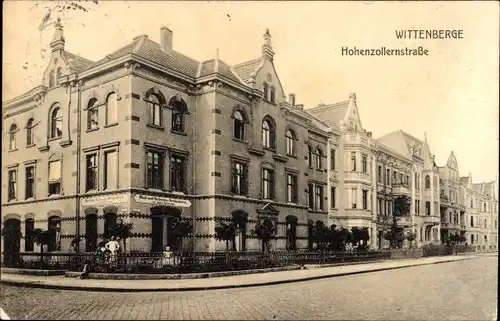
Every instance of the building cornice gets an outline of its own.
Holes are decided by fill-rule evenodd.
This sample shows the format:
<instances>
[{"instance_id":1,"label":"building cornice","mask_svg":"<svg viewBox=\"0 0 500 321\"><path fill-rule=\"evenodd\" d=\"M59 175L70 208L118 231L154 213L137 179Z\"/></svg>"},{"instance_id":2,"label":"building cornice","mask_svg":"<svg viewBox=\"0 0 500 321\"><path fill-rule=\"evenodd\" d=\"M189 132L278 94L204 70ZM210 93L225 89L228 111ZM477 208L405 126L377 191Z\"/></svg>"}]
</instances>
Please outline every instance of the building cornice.
<instances>
[{"instance_id":1,"label":"building cornice","mask_svg":"<svg viewBox=\"0 0 500 321\"><path fill-rule=\"evenodd\" d=\"M26 103L30 102L34 100L37 101L43 97L47 91L47 87L43 85L40 85L33 88L27 92L18 96L3 102L3 106L2 110L6 111L14 108Z\"/></svg>"}]
</instances>

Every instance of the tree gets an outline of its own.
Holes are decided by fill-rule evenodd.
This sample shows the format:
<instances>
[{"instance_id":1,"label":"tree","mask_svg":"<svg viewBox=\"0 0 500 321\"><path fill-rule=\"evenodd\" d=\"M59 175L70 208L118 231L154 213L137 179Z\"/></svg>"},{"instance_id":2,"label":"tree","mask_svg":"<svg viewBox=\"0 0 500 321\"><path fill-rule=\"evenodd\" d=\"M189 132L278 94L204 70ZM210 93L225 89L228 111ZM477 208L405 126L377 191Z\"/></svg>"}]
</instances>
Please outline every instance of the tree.
<instances>
[{"instance_id":1,"label":"tree","mask_svg":"<svg viewBox=\"0 0 500 321\"><path fill-rule=\"evenodd\" d=\"M411 210L411 198L405 195L402 195L397 197L394 201L393 212L393 216L399 217L409 215Z\"/></svg>"},{"instance_id":2,"label":"tree","mask_svg":"<svg viewBox=\"0 0 500 321\"><path fill-rule=\"evenodd\" d=\"M394 225L393 223L390 230L385 233L384 238L389 241L390 241L390 247L393 248L401 248L403 244L405 238L404 231L402 228L398 228L395 223Z\"/></svg>"},{"instance_id":3,"label":"tree","mask_svg":"<svg viewBox=\"0 0 500 321\"><path fill-rule=\"evenodd\" d=\"M178 244L181 251L182 253L182 244L183 238L189 236L193 231L193 225L191 221L189 220L183 220L183 219L179 217L173 220L172 230L172 233L175 239L176 244Z\"/></svg>"},{"instance_id":4,"label":"tree","mask_svg":"<svg viewBox=\"0 0 500 321\"><path fill-rule=\"evenodd\" d=\"M410 232L407 233L406 238L409 242L410 244L410 248L413 248L413 242L416 238L416 233L410 231Z\"/></svg>"},{"instance_id":5,"label":"tree","mask_svg":"<svg viewBox=\"0 0 500 321\"><path fill-rule=\"evenodd\" d=\"M366 250L368 247L368 242L370 238L369 232L367 227L356 227L356 226L351 228L352 242L355 247L359 250Z\"/></svg>"},{"instance_id":6,"label":"tree","mask_svg":"<svg viewBox=\"0 0 500 321\"><path fill-rule=\"evenodd\" d=\"M329 244L329 240L331 237L331 231L325 225L322 221L318 220L313 227L313 239L316 243L317 244L317 248L321 250L325 249L328 245Z\"/></svg>"},{"instance_id":7,"label":"tree","mask_svg":"<svg viewBox=\"0 0 500 321\"><path fill-rule=\"evenodd\" d=\"M222 221L217 221L215 229L215 238L219 241L225 241L226 243L226 251L229 252L229 241L230 241L234 240L236 233L236 225L233 223L226 223Z\"/></svg>"},{"instance_id":8,"label":"tree","mask_svg":"<svg viewBox=\"0 0 500 321\"><path fill-rule=\"evenodd\" d=\"M122 241L123 248L123 252L125 255L127 251L126 248L126 240L130 238L132 234L132 231L134 227L133 223L129 222L126 222L122 219L118 219L116 223L110 232L111 235Z\"/></svg>"},{"instance_id":9,"label":"tree","mask_svg":"<svg viewBox=\"0 0 500 321\"><path fill-rule=\"evenodd\" d=\"M259 221L255 226L254 230L251 231L251 234L255 236L262 241L262 252L266 252L270 240L273 239L276 231L276 229L273 223L270 219L266 218L261 222Z\"/></svg>"},{"instance_id":10,"label":"tree","mask_svg":"<svg viewBox=\"0 0 500 321\"><path fill-rule=\"evenodd\" d=\"M30 231L32 237L34 242L38 245L40 246L40 251L41 258L40 260L42 266L43 264L43 254L44 245L49 245L49 244L52 240L52 239L54 232L51 230L43 230L39 228L35 228L35 229Z\"/></svg>"}]
</instances>

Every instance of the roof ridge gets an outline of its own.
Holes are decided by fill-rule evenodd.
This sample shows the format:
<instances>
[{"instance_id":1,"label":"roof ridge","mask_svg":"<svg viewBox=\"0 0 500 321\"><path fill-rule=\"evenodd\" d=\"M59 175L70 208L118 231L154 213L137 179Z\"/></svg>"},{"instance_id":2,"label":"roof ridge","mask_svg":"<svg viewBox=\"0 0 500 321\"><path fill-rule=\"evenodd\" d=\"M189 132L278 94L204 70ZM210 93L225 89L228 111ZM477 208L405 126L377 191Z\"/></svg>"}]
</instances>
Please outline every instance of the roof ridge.
<instances>
[{"instance_id":1,"label":"roof ridge","mask_svg":"<svg viewBox=\"0 0 500 321\"><path fill-rule=\"evenodd\" d=\"M241 63L235 64L232 66L236 68L241 66L247 64L255 62L260 61L262 57L257 57L259 58L250 59L252 60L245 61Z\"/></svg>"}]
</instances>

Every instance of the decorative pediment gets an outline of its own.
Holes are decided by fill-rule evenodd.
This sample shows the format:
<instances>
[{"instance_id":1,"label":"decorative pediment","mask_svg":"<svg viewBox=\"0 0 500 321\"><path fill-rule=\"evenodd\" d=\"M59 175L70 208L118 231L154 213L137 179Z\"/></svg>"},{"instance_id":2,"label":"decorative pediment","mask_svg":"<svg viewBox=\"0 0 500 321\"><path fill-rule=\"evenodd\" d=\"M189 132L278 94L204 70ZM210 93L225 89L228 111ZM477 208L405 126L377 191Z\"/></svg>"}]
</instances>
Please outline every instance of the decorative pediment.
<instances>
[{"instance_id":1,"label":"decorative pediment","mask_svg":"<svg viewBox=\"0 0 500 321\"><path fill-rule=\"evenodd\" d=\"M272 206L271 203L267 203L261 208L257 210L258 213L264 215L273 216L277 216L279 213L279 211Z\"/></svg>"}]
</instances>

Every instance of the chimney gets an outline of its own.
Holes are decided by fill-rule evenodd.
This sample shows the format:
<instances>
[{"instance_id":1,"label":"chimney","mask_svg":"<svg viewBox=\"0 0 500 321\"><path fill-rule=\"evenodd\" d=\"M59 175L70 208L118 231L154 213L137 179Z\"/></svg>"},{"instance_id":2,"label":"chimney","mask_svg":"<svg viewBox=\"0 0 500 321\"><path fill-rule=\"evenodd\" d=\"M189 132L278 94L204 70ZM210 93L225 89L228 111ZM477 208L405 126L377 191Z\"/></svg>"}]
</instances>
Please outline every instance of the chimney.
<instances>
[{"instance_id":1,"label":"chimney","mask_svg":"<svg viewBox=\"0 0 500 321\"><path fill-rule=\"evenodd\" d=\"M370 139L372 136L372 132L367 132L367 135Z\"/></svg>"},{"instance_id":2,"label":"chimney","mask_svg":"<svg viewBox=\"0 0 500 321\"><path fill-rule=\"evenodd\" d=\"M295 94L291 93L290 95L289 93L289 101L290 105L295 106L296 98Z\"/></svg>"},{"instance_id":3,"label":"chimney","mask_svg":"<svg viewBox=\"0 0 500 321\"><path fill-rule=\"evenodd\" d=\"M299 104L297 105L296 106L296 107L302 110L303 110L304 105L303 104Z\"/></svg>"},{"instance_id":4,"label":"chimney","mask_svg":"<svg viewBox=\"0 0 500 321\"><path fill-rule=\"evenodd\" d=\"M172 51L173 47L172 48L173 42L173 34L171 30L166 27L162 27L161 30L161 46L163 51L168 53L168 52Z\"/></svg>"}]
</instances>

